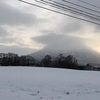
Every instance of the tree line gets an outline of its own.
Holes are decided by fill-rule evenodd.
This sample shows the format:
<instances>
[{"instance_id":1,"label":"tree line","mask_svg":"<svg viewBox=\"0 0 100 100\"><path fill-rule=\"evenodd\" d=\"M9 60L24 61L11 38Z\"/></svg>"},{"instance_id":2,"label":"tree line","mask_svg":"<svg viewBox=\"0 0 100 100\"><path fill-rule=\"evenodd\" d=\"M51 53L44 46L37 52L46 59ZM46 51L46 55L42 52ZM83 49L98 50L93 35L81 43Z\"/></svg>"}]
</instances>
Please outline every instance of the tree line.
<instances>
[{"instance_id":1,"label":"tree line","mask_svg":"<svg viewBox=\"0 0 100 100\"><path fill-rule=\"evenodd\" d=\"M72 55L64 56L63 54L59 54L58 56L54 58L50 55L46 55L40 60L38 60L33 57L28 55L27 56L23 55L25 56L18 56L17 54L10 53L6 54L2 54L2 56L0 53L0 65L3 66L29 66L34 67L32 66L37 67L44 67L59 68L64 68L71 69L86 70L95 70L93 69L94 67L88 64L86 65L79 65L77 59L73 56ZM98 70L100 70L100 68L95 69Z\"/></svg>"}]
</instances>

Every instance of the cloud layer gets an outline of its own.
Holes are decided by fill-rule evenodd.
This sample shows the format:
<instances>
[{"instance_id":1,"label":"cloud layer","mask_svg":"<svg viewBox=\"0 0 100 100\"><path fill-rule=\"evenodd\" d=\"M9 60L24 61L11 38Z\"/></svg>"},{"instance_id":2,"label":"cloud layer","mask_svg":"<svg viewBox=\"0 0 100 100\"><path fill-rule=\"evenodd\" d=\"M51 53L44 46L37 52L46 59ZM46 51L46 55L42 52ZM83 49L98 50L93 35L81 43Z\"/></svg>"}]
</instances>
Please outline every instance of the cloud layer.
<instances>
[{"instance_id":1,"label":"cloud layer","mask_svg":"<svg viewBox=\"0 0 100 100\"><path fill-rule=\"evenodd\" d=\"M15 8L8 5L4 3L0 3L0 24L3 25L13 25L17 26L18 25L29 25L34 23L37 19L35 15L28 14L20 11Z\"/></svg>"},{"instance_id":2,"label":"cloud layer","mask_svg":"<svg viewBox=\"0 0 100 100\"><path fill-rule=\"evenodd\" d=\"M22 53L22 54L26 52L26 54L32 53L32 49L34 53L34 50L35 52L37 47L38 49L36 50L40 50L56 52L56 51L63 52L74 50L76 49L81 50L93 48L96 48L95 50L97 50L96 46L100 42L96 40L100 35L97 33L100 33L99 26L98 26L85 22L75 19L58 14L48 11L29 6L30 5L26 5L20 2L15 0L16 1L11 0L5 1L7 0L2 0L0 3L0 52L5 52L9 51ZM83 5L85 5L80 2L76 0L70 0L72 1ZM89 0L89 1L94 2L93 0ZM31 2L33 1L31 0L30 0ZM96 1L95 4L97 4ZM98 5L100 3L99 1ZM28 10L31 9L31 11ZM91 44L92 43L93 43L95 44ZM91 45L89 46L90 43Z\"/></svg>"},{"instance_id":3,"label":"cloud layer","mask_svg":"<svg viewBox=\"0 0 100 100\"><path fill-rule=\"evenodd\" d=\"M47 50L45 51L54 52L64 52L65 53L69 51L79 50L83 50L88 47L86 46L85 41L85 40L81 38L70 36L53 34L52 33L44 36L40 36L32 39L35 40L38 42L42 43L46 45L44 49L44 51Z\"/></svg>"}]
</instances>

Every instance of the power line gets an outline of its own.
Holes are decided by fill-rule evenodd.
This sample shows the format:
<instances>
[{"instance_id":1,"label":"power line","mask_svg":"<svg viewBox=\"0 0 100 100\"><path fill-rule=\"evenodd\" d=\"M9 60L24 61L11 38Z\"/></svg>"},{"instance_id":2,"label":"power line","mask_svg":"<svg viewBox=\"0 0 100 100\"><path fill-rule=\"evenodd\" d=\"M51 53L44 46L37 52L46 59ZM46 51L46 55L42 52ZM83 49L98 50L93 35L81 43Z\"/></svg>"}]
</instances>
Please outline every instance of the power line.
<instances>
[{"instance_id":1,"label":"power line","mask_svg":"<svg viewBox=\"0 0 100 100\"><path fill-rule=\"evenodd\" d=\"M100 19L99 19L100 17L100 16L97 16L97 15L87 12L86 12L82 10L77 9L73 7L68 6L54 1L52 0L48 0L50 1L54 2L53 3L45 1L46 0L35 0L35 1L40 3L49 5L50 6L55 8L60 9L64 11L69 10L67 11L71 11L71 13L78 14L78 15L82 15L89 18L94 19L98 21L100 21ZM63 7L66 6L69 8ZM62 6L60 5L64 5L65 6ZM94 16L89 16L92 15ZM59 5L57 5L58 3ZM94 17L95 15L96 17ZM98 17L99 17L98 19L97 17ZM54 5L54 3L55 3L55 4ZM63 9L61 9L61 8L62 8ZM73 9L70 9L71 8ZM78 11L77 12L77 10L78 10ZM83 14L83 12L84 12L84 13ZM85 14L86 13L88 14Z\"/></svg>"},{"instance_id":2,"label":"power line","mask_svg":"<svg viewBox=\"0 0 100 100\"><path fill-rule=\"evenodd\" d=\"M100 14L100 12L96 10L88 8L89 7L85 7L72 2L66 0L62 0L62 1L76 6L79 7L83 8L87 10L95 12Z\"/></svg>"},{"instance_id":3,"label":"power line","mask_svg":"<svg viewBox=\"0 0 100 100\"><path fill-rule=\"evenodd\" d=\"M98 8L100 8L100 7L95 5L82 0L77 0L88 5Z\"/></svg>"},{"instance_id":4,"label":"power line","mask_svg":"<svg viewBox=\"0 0 100 100\"><path fill-rule=\"evenodd\" d=\"M98 25L100 25L100 23L99 23L85 19L81 18L68 14L64 13L51 9L38 5L36 5L36 4L25 1L21 0L17 0L19 1L33 6L47 10L57 13L67 16L77 19L85 21L91 23Z\"/></svg>"},{"instance_id":5,"label":"power line","mask_svg":"<svg viewBox=\"0 0 100 100\"><path fill-rule=\"evenodd\" d=\"M95 14L84 11L71 6L64 4L51 0L48 1L51 1L60 5L71 8L72 9L76 10L89 14L100 18L100 16L96 15ZM41 0L43 1L45 0Z\"/></svg>"}]
</instances>

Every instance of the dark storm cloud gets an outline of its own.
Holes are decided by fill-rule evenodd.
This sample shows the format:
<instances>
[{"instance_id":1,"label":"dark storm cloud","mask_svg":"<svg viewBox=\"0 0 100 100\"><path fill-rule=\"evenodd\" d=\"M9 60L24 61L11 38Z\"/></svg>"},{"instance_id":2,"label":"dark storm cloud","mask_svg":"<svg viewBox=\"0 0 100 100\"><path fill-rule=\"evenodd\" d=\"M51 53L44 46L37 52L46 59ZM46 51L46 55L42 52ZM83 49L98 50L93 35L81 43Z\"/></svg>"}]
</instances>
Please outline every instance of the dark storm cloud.
<instances>
[{"instance_id":1,"label":"dark storm cloud","mask_svg":"<svg viewBox=\"0 0 100 100\"><path fill-rule=\"evenodd\" d=\"M30 25L36 22L37 19L35 15L30 15L32 14L25 13L16 9L16 8L10 6L4 3L0 2L0 24L3 25Z\"/></svg>"}]
</instances>

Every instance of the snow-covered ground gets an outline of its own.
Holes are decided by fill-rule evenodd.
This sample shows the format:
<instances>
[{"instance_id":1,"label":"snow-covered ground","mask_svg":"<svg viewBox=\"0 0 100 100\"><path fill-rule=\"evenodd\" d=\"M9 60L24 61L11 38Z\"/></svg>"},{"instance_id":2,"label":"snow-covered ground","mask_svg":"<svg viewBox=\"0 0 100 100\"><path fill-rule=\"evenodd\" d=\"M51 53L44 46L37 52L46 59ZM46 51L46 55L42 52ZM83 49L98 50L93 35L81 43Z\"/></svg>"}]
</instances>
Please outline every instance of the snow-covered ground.
<instances>
[{"instance_id":1,"label":"snow-covered ground","mask_svg":"<svg viewBox=\"0 0 100 100\"><path fill-rule=\"evenodd\" d=\"M64 69L41 68L23 67L0 67L0 100L100 100L100 72L90 71L80 71Z\"/></svg>"}]
</instances>

